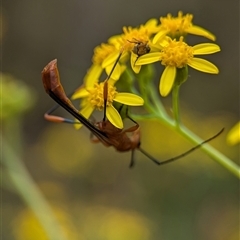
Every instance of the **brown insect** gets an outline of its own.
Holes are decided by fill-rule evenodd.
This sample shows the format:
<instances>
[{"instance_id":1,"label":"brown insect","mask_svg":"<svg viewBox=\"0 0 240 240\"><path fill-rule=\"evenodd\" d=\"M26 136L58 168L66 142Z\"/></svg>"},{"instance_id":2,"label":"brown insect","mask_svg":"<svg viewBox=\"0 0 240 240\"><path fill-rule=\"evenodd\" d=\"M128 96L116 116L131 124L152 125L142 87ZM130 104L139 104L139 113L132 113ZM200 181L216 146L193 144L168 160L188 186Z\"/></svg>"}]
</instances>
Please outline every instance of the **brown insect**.
<instances>
[{"instance_id":1,"label":"brown insect","mask_svg":"<svg viewBox=\"0 0 240 240\"><path fill-rule=\"evenodd\" d=\"M128 42L133 43L135 44L133 49L132 51L139 57L150 52L151 48L149 47L148 42L144 42L136 39L133 39L133 41L128 40Z\"/></svg>"},{"instance_id":2,"label":"brown insect","mask_svg":"<svg viewBox=\"0 0 240 240\"><path fill-rule=\"evenodd\" d=\"M131 151L132 155L131 156L130 168L134 165L134 153L136 149L140 151L151 160L158 165L162 165L176 160L185 156L201 146L215 138L222 133L223 129L218 133L212 137L204 141L198 145L183 153L173 158L160 162L153 157L140 147L140 129L139 124L128 115L128 112L126 115L135 125L129 128L124 130L116 128L111 122L106 119L105 112L103 120L98 122L94 124L91 122L78 112L78 111L74 106L71 101L66 95L64 89L61 84L58 70L57 65L57 61L56 59L48 63L44 68L42 72L42 77L43 85L47 94L55 101L58 105L48 111L44 116L48 121L59 122L74 123L76 121L56 116L50 114L59 106L63 107L67 111L81 123L90 130L91 134L96 137L91 139L95 142L100 142L107 146L113 146L116 150L120 152ZM104 92L104 99L106 105L107 97L107 81L110 77L115 67L115 64L105 83ZM121 51L116 61L117 63L121 56L122 52ZM130 136L127 134L130 133Z\"/></svg>"},{"instance_id":3,"label":"brown insect","mask_svg":"<svg viewBox=\"0 0 240 240\"><path fill-rule=\"evenodd\" d=\"M135 44L132 51L137 55L137 57L134 63L134 65L135 65L139 57L146 54L150 52L151 49L150 46L149 46L147 41L144 42L136 39L134 38L132 41L128 40L128 42L133 43Z\"/></svg>"}]
</instances>

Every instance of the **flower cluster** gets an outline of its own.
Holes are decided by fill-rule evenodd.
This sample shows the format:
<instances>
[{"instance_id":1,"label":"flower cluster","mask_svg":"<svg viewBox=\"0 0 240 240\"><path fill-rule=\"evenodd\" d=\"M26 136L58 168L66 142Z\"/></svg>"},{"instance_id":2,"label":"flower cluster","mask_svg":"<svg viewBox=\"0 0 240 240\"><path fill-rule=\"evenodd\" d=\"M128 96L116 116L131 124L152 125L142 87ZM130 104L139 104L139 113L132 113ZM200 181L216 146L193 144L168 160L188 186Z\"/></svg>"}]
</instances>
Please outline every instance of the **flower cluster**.
<instances>
[{"instance_id":1,"label":"flower cluster","mask_svg":"<svg viewBox=\"0 0 240 240\"><path fill-rule=\"evenodd\" d=\"M167 96L171 91L178 78L177 84L183 83L186 79L179 80L179 70L183 70L187 73L188 66L197 70L207 73L216 74L219 72L217 67L210 62L204 59L195 56L215 53L221 50L217 44L211 43L204 43L193 46L188 45L186 41L186 35L192 34L204 37L215 42L215 36L208 31L192 23L193 15L189 14L184 15L180 11L177 17L173 17L170 13L165 17L160 17L160 19L151 19L144 24L137 27L123 27L123 32L118 35L110 37L107 42L95 47L92 59L92 65L85 76L83 86L76 90L71 99L82 99L80 113L89 118L94 109L102 110L106 107L106 116L113 125L119 128L124 128L121 117L114 105L115 102L131 106L140 106L144 104L143 98L132 93L125 92L121 93L117 91L116 86L119 82L124 81L124 72L131 70L135 79L137 79L143 65L148 65L156 62L160 62L164 69L159 82L159 91L162 96ZM100 80L103 74L107 74L107 79ZM181 71L181 76L187 77Z\"/></svg>"}]
</instances>

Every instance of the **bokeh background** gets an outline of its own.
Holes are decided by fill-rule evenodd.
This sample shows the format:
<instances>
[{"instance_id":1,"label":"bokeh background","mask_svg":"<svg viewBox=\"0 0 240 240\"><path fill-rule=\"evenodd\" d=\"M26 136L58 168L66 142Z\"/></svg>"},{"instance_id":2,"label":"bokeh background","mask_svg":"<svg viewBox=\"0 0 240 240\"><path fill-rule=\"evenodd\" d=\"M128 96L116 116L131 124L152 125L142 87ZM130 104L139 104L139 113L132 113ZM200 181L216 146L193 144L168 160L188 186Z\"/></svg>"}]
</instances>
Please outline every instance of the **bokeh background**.
<instances>
[{"instance_id":1,"label":"bokeh background","mask_svg":"<svg viewBox=\"0 0 240 240\"><path fill-rule=\"evenodd\" d=\"M13 103L16 114L11 114L2 121L2 135L12 148L6 151L4 143L2 151L13 154L9 158L21 160L29 175L56 216L67 239L94 240L125 240L160 240L235 240L239 239L239 183L238 179L199 150L179 161L159 168L139 152L136 155L137 161L134 169L129 170L130 153L117 153L113 148L106 148L100 144L92 144L89 140L89 133L85 128L77 132L71 125L48 123L43 118L43 114L54 104L44 91L41 79L41 71L50 60L57 58L62 82L66 92L70 92L80 85L85 74L90 65L94 47L107 40L110 36L121 33L123 26L135 26L145 23L149 18L164 16L168 13L176 15L179 10L194 14L194 23L207 29L217 35L217 42L221 47L221 52L208 57L220 68L220 74L215 76L190 70L190 78L181 90L181 99L182 119L186 126L204 138L208 138L224 126L226 131L211 144L239 164L239 146L230 146L226 144L226 134L239 119L239 1L199 0L129 0L53 1L41 0L35 1L25 0L19 1L7 0L2 2L2 30L1 34L2 66L3 77L19 82L15 91L3 92ZM12 176L8 171L6 165L2 165L2 183L1 240L43 240L48 239L42 226L29 206L28 202L34 194L21 180L21 176L12 181L18 172L18 165L14 163ZM140 122L142 129L142 147L160 160L169 158L182 152L192 146L189 142L175 134L160 123L152 121L144 122ZM22 90L27 99L21 107L17 97ZM169 112L171 105L171 97L162 100ZM189 38L194 43L208 41L200 37ZM27 196L23 197L16 185L16 181ZM16 110L28 108L22 115ZM63 111L59 110L58 115L69 116ZM49 215L38 205L44 216ZM25 92L24 85L29 88L30 94Z\"/></svg>"}]
</instances>

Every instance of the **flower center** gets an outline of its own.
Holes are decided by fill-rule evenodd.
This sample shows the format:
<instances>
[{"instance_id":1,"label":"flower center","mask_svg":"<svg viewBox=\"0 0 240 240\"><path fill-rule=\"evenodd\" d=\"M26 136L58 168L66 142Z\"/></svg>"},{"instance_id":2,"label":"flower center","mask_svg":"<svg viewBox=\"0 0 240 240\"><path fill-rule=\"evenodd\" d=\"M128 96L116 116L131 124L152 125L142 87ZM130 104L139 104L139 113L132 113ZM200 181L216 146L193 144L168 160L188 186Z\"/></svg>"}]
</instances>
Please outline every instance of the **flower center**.
<instances>
[{"instance_id":1,"label":"flower center","mask_svg":"<svg viewBox=\"0 0 240 240\"><path fill-rule=\"evenodd\" d=\"M88 100L94 108L98 108L96 109L101 110L104 108L104 99L103 95L104 87L104 82L100 83L95 83L94 88L88 90L90 94L89 95ZM111 105L117 93L116 88L113 86L109 84L108 85L108 90L107 88L108 93L107 98L107 106Z\"/></svg>"},{"instance_id":2,"label":"flower center","mask_svg":"<svg viewBox=\"0 0 240 240\"><path fill-rule=\"evenodd\" d=\"M101 45L96 47L94 50L94 54L92 60L94 64L96 64L101 65L103 61L104 60L110 55L108 54L114 53L112 52L116 51L116 47L110 44L106 44L102 43Z\"/></svg>"},{"instance_id":3,"label":"flower center","mask_svg":"<svg viewBox=\"0 0 240 240\"><path fill-rule=\"evenodd\" d=\"M172 38L177 38L175 37L180 36L186 34L186 30L190 27L192 26L192 22L193 16L192 14L186 14L184 17L183 14L180 10L177 17L172 17L171 13L166 16L168 17L161 17L160 19L161 23L160 27L163 29L168 31L168 35Z\"/></svg>"},{"instance_id":4,"label":"flower center","mask_svg":"<svg viewBox=\"0 0 240 240\"><path fill-rule=\"evenodd\" d=\"M178 68L181 68L188 64L192 59L193 57L193 48L189 46L184 42L183 41L183 37L181 37L179 41L173 40L169 38L168 40L168 44L164 47L160 53L161 64L165 66L174 66Z\"/></svg>"}]
</instances>

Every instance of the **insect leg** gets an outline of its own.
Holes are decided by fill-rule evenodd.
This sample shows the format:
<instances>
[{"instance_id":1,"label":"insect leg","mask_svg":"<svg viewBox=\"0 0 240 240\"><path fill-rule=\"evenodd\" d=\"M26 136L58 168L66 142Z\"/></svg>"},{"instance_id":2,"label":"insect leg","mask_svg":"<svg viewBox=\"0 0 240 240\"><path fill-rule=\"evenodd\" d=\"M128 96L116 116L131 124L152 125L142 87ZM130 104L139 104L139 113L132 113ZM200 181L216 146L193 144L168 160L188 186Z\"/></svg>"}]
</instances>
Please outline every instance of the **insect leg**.
<instances>
[{"instance_id":1,"label":"insect leg","mask_svg":"<svg viewBox=\"0 0 240 240\"><path fill-rule=\"evenodd\" d=\"M206 140L192 148L185 152L175 157L165 160L161 162L160 162L153 157L143 149L140 146L140 142L138 147L139 151L140 151L151 160L157 164L160 165L166 164L172 162L185 156L189 154L195 150L199 148L204 144L208 142L209 142L217 137L223 132L224 128L223 128L215 135ZM126 114L129 119L137 125L135 126L139 126L137 122L129 116L128 111L128 107L127 110Z\"/></svg>"},{"instance_id":2,"label":"insect leg","mask_svg":"<svg viewBox=\"0 0 240 240\"><path fill-rule=\"evenodd\" d=\"M75 124L79 124L81 123L72 119L69 119L54 115L51 115L51 113L53 113L58 107L59 109L59 105L56 105L54 106L44 114L44 118L48 121L54 122L57 123L64 123Z\"/></svg>"},{"instance_id":3,"label":"insect leg","mask_svg":"<svg viewBox=\"0 0 240 240\"><path fill-rule=\"evenodd\" d=\"M142 153L152 161L156 164L159 165L162 163L157 160L147 152L139 146L138 149L141 153Z\"/></svg>"},{"instance_id":4,"label":"insect leg","mask_svg":"<svg viewBox=\"0 0 240 240\"><path fill-rule=\"evenodd\" d=\"M135 126L131 127L130 128L125 130L125 132L132 132L138 129L139 128L139 124L132 118L130 116L128 112L128 106L126 109L126 117L132 121L132 122L136 124ZM122 109L123 104L120 109L121 111Z\"/></svg>"},{"instance_id":5,"label":"insect leg","mask_svg":"<svg viewBox=\"0 0 240 240\"><path fill-rule=\"evenodd\" d=\"M134 165L134 159L135 153L134 155L135 151L133 149L131 152L131 159L130 163L129 168L132 168Z\"/></svg>"},{"instance_id":6,"label":"insect leg","mask_svg":"<svg viewBox=\"0 0 240 240\"><path fill-rule=\"evenodd\" d=\"M204 144L211 141L212 140L219 136L224 130L224 129L225 128L221 129L218 133L206 140L202 142L194 147L183 153L177 156L160 162L155 159L149 154L146 151L139 147L138 149L145 155L157 164L160 165L166 164L172 162L181 158L189 154L195 150L199 148Z\"/></svg>"},{"instance_id":7,"label":"insect leg","mask_svg":"<svg viewBox=\"0 0 240 240\"><path fill-rule=\"evenodd\" d=\"M107 105L108 93L108 81L110 78L114 70L122 55L124 51L124 48L122 47L118 56L108 76L104 83L103 95L104 99L104 112L103 121L106 121L106 109Z\"/></svg>"},{"instance_id":8,"label":"insect leg","mask_svg":"<svg viewBox=\"0 0 240 240\"><path fill-rule=\"evenodd\" d=\"M76 121L76 120L64 118L59 116L53 115L52 114L55 110L59 108L60 106L61 105L57 104L50 109L44 114L44 118L48 121L54 122L57 123L61 123L76 124L80 124L80 122ZM71 94L66 95L69 97L73 94L73 93Z\"/></svg>"},{"instance_id":9,"label":"insect leg","mask_svg":"<svg viewBox=\"0 0 240 240\"><path fill-rule=\"evenodd\" d=\"M204 141L194 147L183 153L175 157L165 160L159 163L161 164L158 165L161 165L169 163L181 158L189 154L195 150L199 148L204 144L211 141L212 140L219 136L224 130L224 128L222 128L218 133Z\"/></svg>"}]
</instances>

